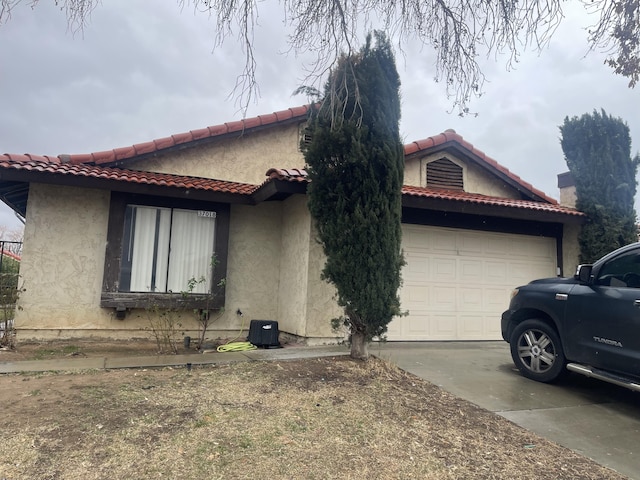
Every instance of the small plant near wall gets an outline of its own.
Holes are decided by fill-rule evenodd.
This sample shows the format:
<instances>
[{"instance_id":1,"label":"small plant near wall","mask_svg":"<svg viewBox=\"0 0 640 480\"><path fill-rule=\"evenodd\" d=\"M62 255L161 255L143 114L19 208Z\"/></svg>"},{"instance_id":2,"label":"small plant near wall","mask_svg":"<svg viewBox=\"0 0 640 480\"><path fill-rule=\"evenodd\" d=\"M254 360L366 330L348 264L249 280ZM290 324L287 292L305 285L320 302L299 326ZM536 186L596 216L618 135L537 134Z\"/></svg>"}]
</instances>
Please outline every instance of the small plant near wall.
<instances>
[{"instance_id":1,"label":"small plant near wall","mask_svg":"<svg viewBox=\"0 0 640 480\"><path fill-rule=\"evenodd\" d=\"M206 307L194 310L199 326L198 345L198 349L202 350L205 343L206 335L209 326L221 317L224 312L224 308L220 308L214 310L208 307L213 304L226 286L226 279L222 278L218 283L211 291L207 298ZM205 284L207 280L203 275L197 279L194 277L190 278L187 285L187 291L182 295L190 295L200 285ZM214 254L211 259L211 269L215 274L215 270L219 262Z\"/></svg>"},{"instance_id":2,"label":"small plant near wall","mask_svg":"<svg viewBox=\"0 0 640 480\"><path fill-rule=\"evenodd\" d=\"M145 309L149 325L149 329L157 344L159 353L178 353L179 339L185 334L184 330L189 328L182 324L183 316L189 308L184 305L188 303L189 296L196 294L208 285L209 279L204 276L197 277L193 276L187 282L185 290L178 293L169 292L169 301L163 301L161 306L150 296ZM202 350L205 341L208 327L224 314L224 308L209 308L215 305L219 295L223 294L227 279L222 279L204 296L206 300L203 307L193 309L198 325L198 349ZM218 264L217 258L213 256L210 264L213 275Z\"/></svg>"},{"instance_id":3,"label":"small plant near wall","mask_svg":"<svg viewBox=\"0 0 640 480\"><path fill-rule=\"evenodd\" d=\"M182 326L181 319L181 310L177 304L177 301L171 301L168 306L162 306L152 303L145 309L149 324L149 329L156 342L158 349L158 353L169 353L176 354L178 351L178 341L181 335L181 330ZM176 294L170 293L170 295L173 300Z\"/></svg>"}]
</instances>

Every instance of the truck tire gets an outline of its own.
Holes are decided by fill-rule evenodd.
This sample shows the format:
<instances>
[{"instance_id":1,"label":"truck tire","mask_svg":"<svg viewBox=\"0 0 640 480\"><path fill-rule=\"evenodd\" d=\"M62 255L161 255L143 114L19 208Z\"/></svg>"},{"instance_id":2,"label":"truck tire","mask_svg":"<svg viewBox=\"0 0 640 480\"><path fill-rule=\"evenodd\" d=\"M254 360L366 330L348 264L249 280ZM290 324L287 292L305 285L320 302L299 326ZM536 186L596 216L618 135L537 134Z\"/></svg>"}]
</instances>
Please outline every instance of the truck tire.
<instances>
[{"instance_id":1,"label":"truck tire","mask_svg":"<svg viewBox=\"0 0 640 480\"><path fill-rule=\"evenodd\" d=\"M510 348L513 361L524 377L541 382L552 382L558 379L565 371L565 358L559 336L554 328L547 323L538 319L530 319L522 322L515 327L510 339Z\"/></svg>"}]
</instances>

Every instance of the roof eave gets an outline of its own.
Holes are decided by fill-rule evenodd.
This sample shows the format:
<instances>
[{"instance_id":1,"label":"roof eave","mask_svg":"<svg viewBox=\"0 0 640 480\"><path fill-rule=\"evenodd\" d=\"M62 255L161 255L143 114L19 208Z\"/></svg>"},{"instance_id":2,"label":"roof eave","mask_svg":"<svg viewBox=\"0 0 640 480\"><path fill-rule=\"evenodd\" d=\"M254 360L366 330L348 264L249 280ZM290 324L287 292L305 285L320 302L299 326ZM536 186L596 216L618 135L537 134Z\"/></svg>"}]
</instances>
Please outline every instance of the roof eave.
<instances>
[{"instance_id":1,"label":"roof eave","mask_svg":"<svg viewBox=\"0 0 640 480\"><path fill-rule=\"evenodd\" d=\"M584 222L586 218L583 213L578 213L540 210L523 207L517 207L513 205L491 205L457 199L447 199L417 196L415 195L403 194L402 199L402 203L403 207L457 213L463 213L476 215L515 219L522 219L545 222L570 223L575 223L579 224Z\"/></svg>"},{"instance_id":2,"label":"roof eave","mask_svg":"<svg viewBox=\"0 0 640 480\"><path fill-rule=\"evenodd\" d=\"M267 201L276 201L283 200L294 194L306 194L308 182L295 182L277 179L271 179L264 183L252 193L252 198L255 204Z\"/></svg>"},{"instance_id":3,"label":"roof eave","mask_svg":"<svg viewBox=\"0 0 640 480\"><path fill-rule=\"evenodd\" d=\"M0 182L8 181L12 182L37 183L84 188L89 188L147 195L163 196L233 204L251 204L252 200L249 194L225 192L163 185L145 184L112 179L108 179L29 170L3 169L0 173ZM23 212L17 212L24 216Z\"/></svg>"}]
</instances>

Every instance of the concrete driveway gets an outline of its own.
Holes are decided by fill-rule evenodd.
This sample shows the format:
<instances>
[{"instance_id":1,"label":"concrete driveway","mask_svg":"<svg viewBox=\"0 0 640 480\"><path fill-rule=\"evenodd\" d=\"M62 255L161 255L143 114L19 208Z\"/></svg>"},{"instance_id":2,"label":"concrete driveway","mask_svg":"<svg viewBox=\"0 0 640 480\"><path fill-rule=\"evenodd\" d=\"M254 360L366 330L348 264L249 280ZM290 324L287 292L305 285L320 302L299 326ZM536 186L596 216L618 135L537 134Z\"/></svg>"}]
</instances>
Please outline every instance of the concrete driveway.
<instances>
[{"instance_id":1,"label":"concrete driveway","mask_svg":"<svg viewBox=\"0 0 640 480\"><path fill-rule=\"evenodd\" d=\"M527 429L590 458L631 478L640 480L640 395L628 390L575 374L571 374L559 384L549 385L532 381L522 377L512 363L508 344L500 342L390 342L385 344L370 345L370 353L390 361L403 369L429 381L458 396L496 413Z\"/></svg>"}]
</instances>

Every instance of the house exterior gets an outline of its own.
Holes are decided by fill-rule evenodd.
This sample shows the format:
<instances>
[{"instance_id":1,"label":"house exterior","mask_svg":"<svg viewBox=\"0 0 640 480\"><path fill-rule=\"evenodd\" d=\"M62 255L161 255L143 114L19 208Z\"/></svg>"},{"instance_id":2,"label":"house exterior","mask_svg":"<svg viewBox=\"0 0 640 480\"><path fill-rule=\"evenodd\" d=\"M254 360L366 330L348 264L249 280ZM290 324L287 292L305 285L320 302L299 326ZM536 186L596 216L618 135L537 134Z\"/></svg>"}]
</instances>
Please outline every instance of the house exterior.
<instances>
[{"instance_id":1,"label":"house exterior","mask_svg":"<svg viewBox=\"0 0 640 480\"><path fill-rule=\"evenodd\" d=\"M212 312L208 338L234 338L246 331L250 319L277 320L282 335L312 344L336 342L343 334L332 331L330 320L340 315L331 286L319 278L325 260L306 205L307 182L301 145L309 107L300 107L193 131L114 150L78 155L43 156L0 154L0 199L26 218L21 267L23 287L15 320L18 340L91 337L125 339L149 336L149 323L161 313L179 308L180 332L195 336L201 312ZM388 340L499 339L499 318L513 287L537 277L560 275L574 271L578 256L577 234L584 216L573 208L562 206L496 162L450 129L441 134L405 145L405 186L403 190L403 246L407 263L403 271L402 306L409 314L390 323Z\"/></svg>"}]
</instances>

